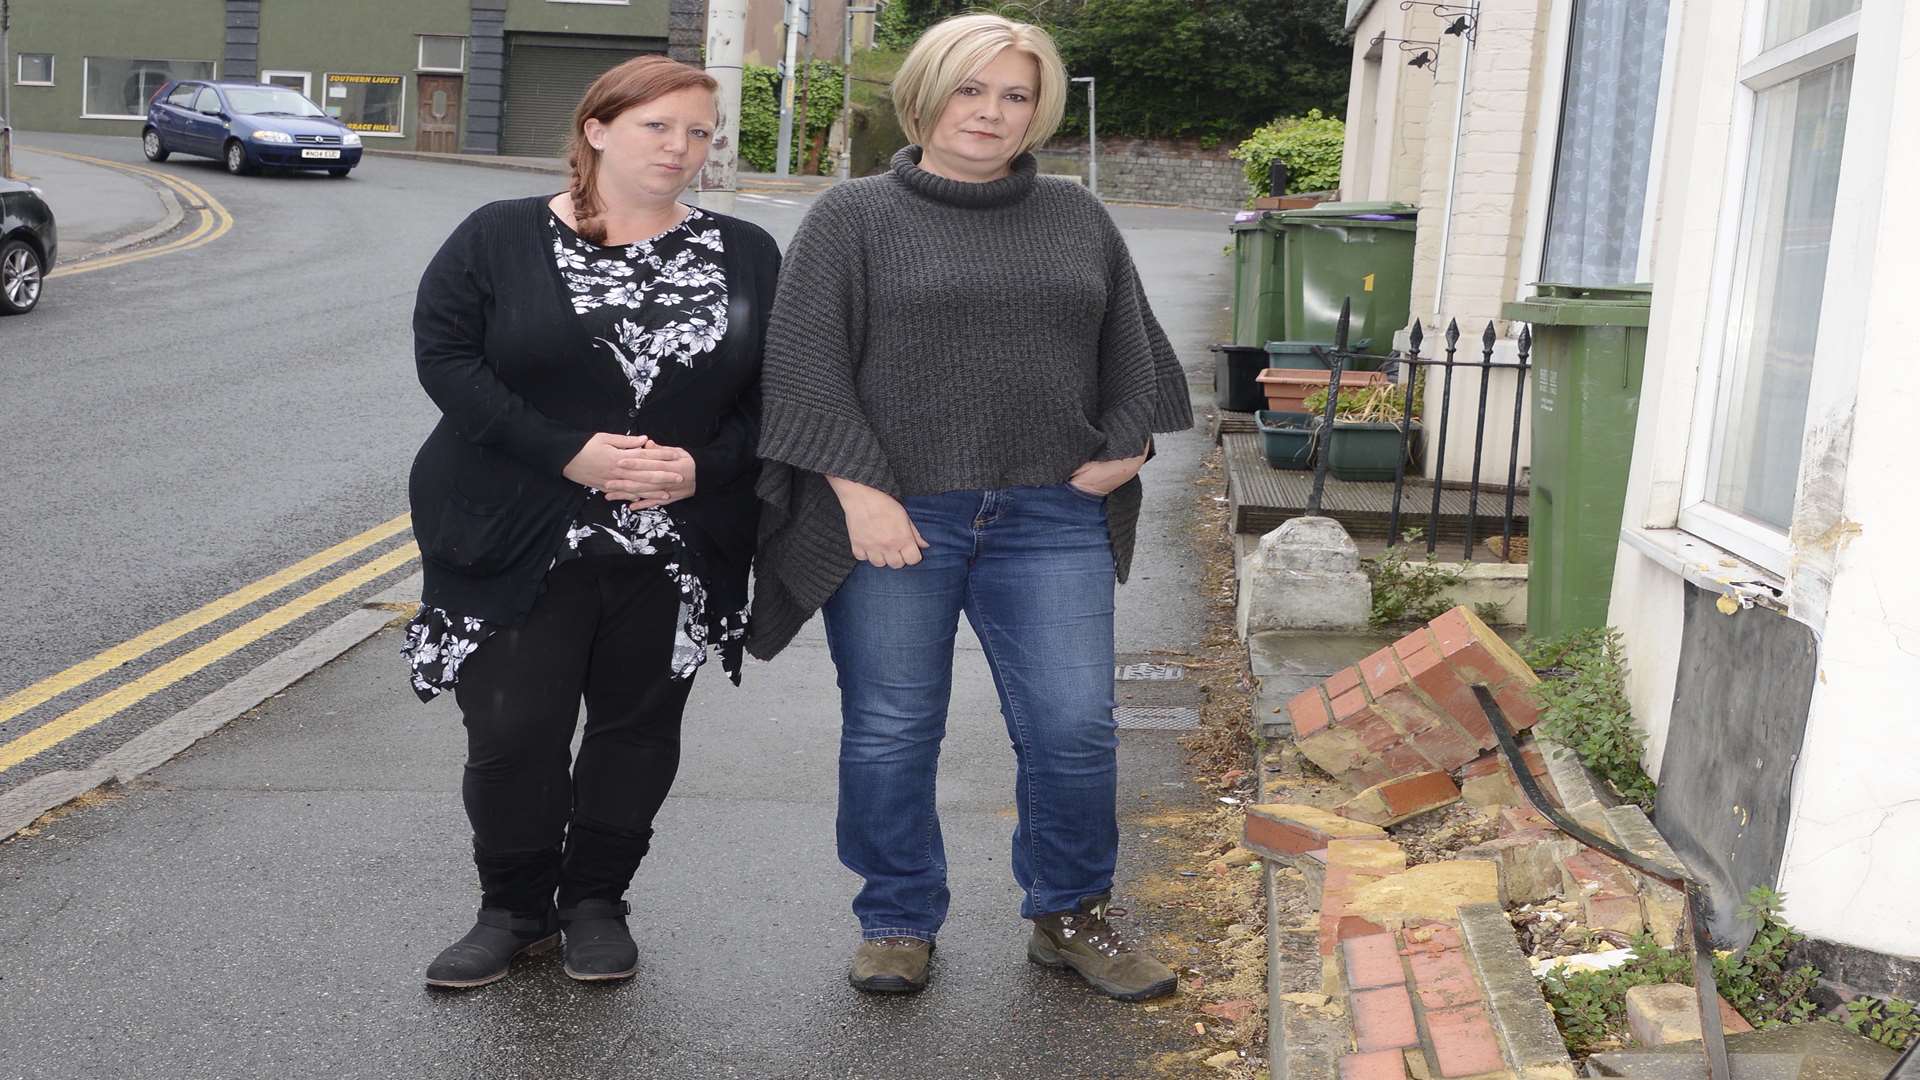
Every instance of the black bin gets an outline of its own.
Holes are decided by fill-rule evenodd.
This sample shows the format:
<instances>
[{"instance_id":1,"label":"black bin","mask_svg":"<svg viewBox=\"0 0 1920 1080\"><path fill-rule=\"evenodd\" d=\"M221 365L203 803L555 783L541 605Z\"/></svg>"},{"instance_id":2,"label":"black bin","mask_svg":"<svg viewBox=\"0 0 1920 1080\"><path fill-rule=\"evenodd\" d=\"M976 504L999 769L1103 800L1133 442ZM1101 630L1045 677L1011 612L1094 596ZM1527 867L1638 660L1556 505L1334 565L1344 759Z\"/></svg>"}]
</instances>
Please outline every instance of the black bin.
<instances>
[{"instance_id":1,"label":"black bin","mask_svg":"<svg viewBox=\"0 0 1920 1080\"><path fill-rule=\"evenodd\" d=\"M1269 365L1265 345L1247 346L1217 344L1210 347L1216 354L1215 383L1216 400L1219 408L1226 411L1253 413L1266 408L1266 396L1256 377Z\"/></svg>"}]
</instances>

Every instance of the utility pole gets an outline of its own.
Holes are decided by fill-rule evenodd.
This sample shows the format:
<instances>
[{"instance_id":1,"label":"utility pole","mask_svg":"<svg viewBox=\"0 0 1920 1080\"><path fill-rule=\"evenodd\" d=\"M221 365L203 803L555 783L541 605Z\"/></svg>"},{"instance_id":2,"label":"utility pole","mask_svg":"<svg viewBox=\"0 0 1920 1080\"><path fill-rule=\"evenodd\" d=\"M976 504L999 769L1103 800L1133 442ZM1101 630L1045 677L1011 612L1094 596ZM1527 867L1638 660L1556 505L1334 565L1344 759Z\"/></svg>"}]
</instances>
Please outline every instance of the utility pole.
<instances>
[{"instance_id":1,"label":"utility pole","mask_svg":"<svg viewBox=\"0 0 1920 1080\"><path fill-rule=\"evenodd\" d=\"M10 89L16 73L12 68L8 43L8 31L10 27L10 0L0 0L0 178L11 179L13 175L11 154L12 144Z\"/></svg>"},{"instance_id":2,"label":"utility pole","mask_svg":"<svg viewBox=\"0 0 1920 1080\"><path fill-rule=\"evenodd\" d=\"M1099 194L1098 171L1096 81L1095 77L1073 77L1070 82L1087 84L1089 143L1088 186L1091 193L1097 198Z\"/></svg>"},{"instance_id":3,"label":"utility pole","mask_svg":"<svg viewBox=\"0 0 1920 1080\"><path fill-rule=\"evenodd\" d=\"M799 39L810 36L810 0L786 0L786 37L784 67L782 74L781 99L776 157L776 174L783 177L790 175L789 159L792 149L794 123Z\"/></svg>"},{"instance_id":4,"label":"utility pole","mask_svg":"<svg viewBox=\"0 0 1920 1080\"><path fill-rule=\"evenodd\" d=\"M745 32L747 21L747 0L709 0L708 9L705 70L719 85L717 95L719 121L708 160L701 178L701 206L723 213L732 213L735 205Z\"/></svg>"},{"instance_id":5,"label":"utility pole","mask_svg":"<svg viewBox=\"0 0 1920 1080\"><path fill-rule=\"evenodd\" d=\"M839 161L839 177L843 180L849 179L851 170L852 102L853 19L856 14L876 14L880 8L876 5L862 6L849 6L844 10L843 57L844 73L843 78L842 139Z\"/></svg>"}]
</instances>

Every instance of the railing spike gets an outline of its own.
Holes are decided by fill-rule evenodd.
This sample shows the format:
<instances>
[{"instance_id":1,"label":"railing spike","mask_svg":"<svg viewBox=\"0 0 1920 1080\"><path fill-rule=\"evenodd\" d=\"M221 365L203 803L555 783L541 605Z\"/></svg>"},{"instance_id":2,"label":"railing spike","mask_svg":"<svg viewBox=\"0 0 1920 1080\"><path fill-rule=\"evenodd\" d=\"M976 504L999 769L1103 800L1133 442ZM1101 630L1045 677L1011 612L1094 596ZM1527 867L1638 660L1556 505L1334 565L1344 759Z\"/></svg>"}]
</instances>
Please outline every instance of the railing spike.
<instances>
[{"instance_id":1,"label":"railing spike","mask_svg":"<svg viewBox=\"0 0 1920 1080\"><path fill-rule=\"evenodd\" d=\"M1489 320L1485 328L1481 338L1484 349L1489 352L1493 349L1497 339L1497 335L1493 321Z\"/></svg>"},{"instance_id":2,"label":"railing spike","mask_svg":"<svg viewBox=\"0 0 1920 1080\"><path fill-rule=\"evenodd\" d=\"M1450 319L1447 329L1444 336L1449 350L1453 349L1456 345L1460 335L1457 319Z\"/></svg>"},{"instance_id":3,"label":"railing spike","mask_svg":"<svg viewBox=\"0 0 1920 1080\"><path fill-rule=\"evenodd\" d=\"M1529 324L1523 324L1517 343L1517 348L1519 356L1523 363L1530 355L1532 339Z\"/></svg>"},{"instance_id":4,"label":"railing spike","mask_svg":"<svg viewBox=\"0 0 1920 1080\"><path fill-rule=\"evenodd\" d=\"M1409 331L1410 351L1417 356L1424 337L1424 332L1420 320L1416 318Z\"/></svg>"}]
</instances>

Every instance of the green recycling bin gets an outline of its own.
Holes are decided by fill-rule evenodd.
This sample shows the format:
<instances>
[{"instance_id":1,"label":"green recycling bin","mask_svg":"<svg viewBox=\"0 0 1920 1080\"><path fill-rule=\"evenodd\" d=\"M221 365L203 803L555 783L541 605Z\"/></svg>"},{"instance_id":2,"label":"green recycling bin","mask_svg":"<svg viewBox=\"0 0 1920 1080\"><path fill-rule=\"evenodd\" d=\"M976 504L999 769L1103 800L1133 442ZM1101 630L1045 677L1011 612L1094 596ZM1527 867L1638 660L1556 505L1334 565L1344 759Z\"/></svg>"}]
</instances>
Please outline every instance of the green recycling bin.
<instances>
[{"instance_id":1,"label":"green recycling bin","mask_svg":"<svg viewBox=\"0 0 1920 1080\"><path fill-rule=\"evenodd\" d=\"M1283 327L1285 281L1281 227L1278 218L1270 212L1242 212L1229 227L1234 238L1235 280L1233 307L1233 345L1263 347L1267 341L1285 338Z\"/></svg>"},{"instance_id":2,"label":"green recycling bin","mask_svg":"<svg viewBox=\"0 0 1920 1080\"><path fill-rule=\"evenodd\" d=\"M1384 353L1392 347L1393 334L1409 325L1417 208L1402 202L1335 202L1277 214L1283 238L1284 311L1279 320L1287 332L1271 337L1332 344L1344 300L1352 299L1348 342L1355 350Z\"/></svg>"},{"instance_id":3,"label":"green recycling bin","mask_svg":"<svg viewBox=\"0 0 1920 1080\"><path fill-rule=\"evenodd\" d=\"M1528 630L1535 638L1546 639L1605 625L1636 427L1650 308L1651 286L1582 287L1540 283L1535 298L1503 305L1502 317L1532 324L1532 457L1529 537Z\"/></svg>"}]
</instances>

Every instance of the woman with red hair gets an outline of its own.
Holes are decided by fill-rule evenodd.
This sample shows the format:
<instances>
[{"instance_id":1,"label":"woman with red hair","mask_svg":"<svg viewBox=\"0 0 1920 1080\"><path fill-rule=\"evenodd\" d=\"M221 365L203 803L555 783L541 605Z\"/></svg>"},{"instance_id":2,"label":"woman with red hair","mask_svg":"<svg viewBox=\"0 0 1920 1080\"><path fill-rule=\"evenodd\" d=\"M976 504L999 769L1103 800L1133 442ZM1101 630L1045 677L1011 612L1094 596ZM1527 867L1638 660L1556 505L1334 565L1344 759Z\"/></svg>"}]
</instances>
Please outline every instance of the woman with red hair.
<instances>
[{"instance_id":1,"label":"woman with red hair","mask_svg":"<svg viewBox=\"0 0 1920 1080\"><path fill-rule=\"evenodd\" d=\"M469 736L463 788L482 893L477 923L427 968L429 986L472 988L504 977L514 957L564 944L565 971L579 981L629 978L638 966L623 899L678 768L681 717L694 675L713 647L738 682L754 533L759 361L780 258L772 238L754 225L679 202L704 165L718 123L713 79L668 58L648 55L609 70L588 89L573 118L568 191L484 205L458 226L422 275L413 322L419 379L443 415L414 462L409 490L424 572L422 605L402 648L422 700L452 690ZM568 753L583 698L588 713L577 759Z\"/></svg>"}]
</instances>

